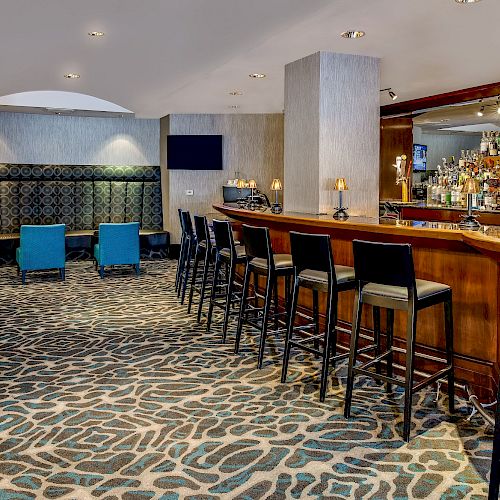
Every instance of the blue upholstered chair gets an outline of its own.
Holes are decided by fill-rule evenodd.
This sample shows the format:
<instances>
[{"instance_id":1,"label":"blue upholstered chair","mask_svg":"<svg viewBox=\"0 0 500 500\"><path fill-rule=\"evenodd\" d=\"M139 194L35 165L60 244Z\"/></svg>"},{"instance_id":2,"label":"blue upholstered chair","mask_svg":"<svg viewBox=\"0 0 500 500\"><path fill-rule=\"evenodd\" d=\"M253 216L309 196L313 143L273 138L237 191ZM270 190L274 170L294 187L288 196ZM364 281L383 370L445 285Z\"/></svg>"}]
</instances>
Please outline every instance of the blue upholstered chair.
<instances>
[{"instance_id":1,"label":"blue upholstered chair","mask_svg":"<svg viewBox=\"0 0 500 500\"><path fill-rule=\"evenodd\" d=\"M96 268L99 267L100 276L104 279L104 270L105 266L116 265L133 265L138 275L139 273L140 257L139 234L139 222L133 222L131 223L103 223L99 225L99 242L94 247L94 256L96 263Z\"/></svg>"},{"instance_id":2,"label":"blue upholstered chair","mask_svg":"<svg viewBox=\"0 0 500 500\"><path fill-rule=\"evenodd\" d=\"M54 225L22 225L20 229L20 247L16 249L16 258L18 269L21 273L23 286L26 281L26 272L34 270L58 269L62 280L65 280L65 224L58 224Z\"/></svg>"}]
</instances>

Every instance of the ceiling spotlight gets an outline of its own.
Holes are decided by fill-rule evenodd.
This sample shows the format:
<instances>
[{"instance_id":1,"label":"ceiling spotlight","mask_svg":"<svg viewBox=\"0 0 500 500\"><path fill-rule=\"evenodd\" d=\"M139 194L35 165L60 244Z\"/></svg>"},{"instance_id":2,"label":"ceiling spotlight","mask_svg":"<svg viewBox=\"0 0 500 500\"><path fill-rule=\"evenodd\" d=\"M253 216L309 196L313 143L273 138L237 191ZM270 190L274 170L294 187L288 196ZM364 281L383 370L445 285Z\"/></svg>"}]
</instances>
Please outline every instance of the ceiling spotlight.
<instances>
[{"instance_id":1,"label":"ceiling spotlight","mask_svg":"<svg viewBox=\"0 0 500 500\"><path fill-rule=\"evenodd\" d=\"M230 92L229 91L229 95L234 96L239 96L243 95L243 92L240 90L234 90Z\"/></svg>"},{"instance_id":2,"label":"ceiling spotlight","mask_svg":"<svg viewBox=\"0 0 500 500\"><path fill-rule=\"evenodd\" d=\"M241 107L238 105L231 105L229 106L228 107L228 108L233 109L238 109Z\"/></svg>"},{"instance_id":3,"label":"ceiling spotlight","mask_svg":"<svg viewBox=\"0 0 500 500\"><path fill-rule=\"evenodd\" d=\"M76 79L80 78L80 75L75 73L68 73L64 75L64 78L69 79Z\"/></svg>"},{"instance_id":4,"label":"ceiling spotlight","mask_svg":"<svg viewBox=\"0 0 500 500\"><path fill-rule=\"evenodd\" d=\"M365 36L365 32L360 30L348 30L341 33L341 37L348 39L353 39L360 38L364 36Z\"/></svg>"},{"instance_id":5,"label":"ceiling spotlight","mask_svg":"<svg viewBox=\"0 0 500 500\"><path fill-rule=\"evenodd\" d=\"M481 0L455 0L456 3L463 4L470 4L477 3Z\"/></svg>"},{"instance_id":6,"label":"ceiling spotlight","mask_svg":"<svg viewBox=\"0 0 500 500\"><path fill-rule=\"evenodd\" d=\"M484 114L485 106L483 105L477 113L477 116L481 117L485 115Z\"/></svg>"},{"instance_id":7,"label":"ceiling spotlight","mask_svg":"<svg viewBox=\"0 0 500 500\"><path fill-rule=\"evenodd\" d=\"M91 37L102 37L106 34L104 32L98 31L93 31L88 33L88 35Z\"/></svg>"},{"instance_id":8,"label":"ceiling spotlight","mask_svg":"<svg viewBox=\"0 0 500 500\"><path fill-rule=\"evenodd\" d=\"M261 79L265 78L266 76L265 74L261 73L254 73L249 75L250 78Z\"/></svg>"},{"instance_id":9,"label":"ceiling spotlight","mask_svg":"<svg viewBox=\"0 0 500 500\"><path fill-rule=\"evenodd\" d=\"M392 91L392 88L388 88L384 89L381 89L380 92L385 92L387 91L390 98L394 101L399 98L398 97L397 94Z\"/></svg>"}]
</instances>

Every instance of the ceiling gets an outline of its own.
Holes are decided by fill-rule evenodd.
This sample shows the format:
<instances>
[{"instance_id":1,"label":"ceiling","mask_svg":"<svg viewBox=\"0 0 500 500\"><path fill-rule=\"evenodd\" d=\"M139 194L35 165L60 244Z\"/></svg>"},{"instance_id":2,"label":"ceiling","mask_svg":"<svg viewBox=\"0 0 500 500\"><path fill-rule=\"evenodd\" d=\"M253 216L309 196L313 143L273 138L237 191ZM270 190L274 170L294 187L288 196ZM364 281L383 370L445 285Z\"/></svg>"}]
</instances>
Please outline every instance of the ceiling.
<instances>
[{"instance_id":1,"label":"ceiling","mask_svg":"<svg viewBox=\"0 0 500 500\"><path fill-rule=\"evenodd\" d=\"M321 50L368 55L381 57L382 88L393 87L401 101L477 85L500 81L500 71L495 63L498 34L489 24L500 18L500 1L484 0L476 4L458 4L453 0L190 0L0 0L0 95L43 90L77 92L113 102L133 112L137 117L158 118L171 113L281 112L283 108L284 64ZM362 39L346 40L338 36L346 29L362 29L368 34ZM260 80L250 79L247 74L255 72L267 73L267 78ZM86 34L90 31L104 31L104 38L91 38ZM80 79L68 80L62 76L69 72L82 74ZM235 97L228 95L233 88L243 91L243 95ZM391 103L386 93L381 95L381 104ZM237 103L240 107L234 111L228 107Z\"/></svg>"}]
</instances>

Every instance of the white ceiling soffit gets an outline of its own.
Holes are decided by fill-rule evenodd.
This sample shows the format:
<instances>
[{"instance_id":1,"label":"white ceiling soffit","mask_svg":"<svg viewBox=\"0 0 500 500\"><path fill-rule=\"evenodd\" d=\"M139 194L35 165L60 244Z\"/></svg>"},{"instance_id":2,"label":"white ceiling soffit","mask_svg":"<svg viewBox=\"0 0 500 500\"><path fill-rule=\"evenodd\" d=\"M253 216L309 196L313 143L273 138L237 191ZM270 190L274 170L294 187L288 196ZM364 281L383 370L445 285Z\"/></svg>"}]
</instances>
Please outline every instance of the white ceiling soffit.
<instances>
[{"instance_id":1,"label":"white ceiling soffit","mask_svg":"<svg viewBox=\"0 0 500 500\"><path fill-rule=\"evenodd\" d=\"M58 113L79 112L86 111L90 115L97 113L109 113L115 115L134 115L131 111L111 102L91 96L74 92L52 91L33 91L7 95L0 97L0 109L3 111L13 111Z\"/></svg>"},{"instance_id":2,"label":"white ceiling soffit","mask_svg":"<svg viewBox=\"0 0 500 500\"><path fill-rule=\"evenodd\" d=\"M381 88L392 87L401 101L498 81L500 77L496 65L491 63L491 50L499 45L496 30L484 29L489 19L500 19L500 0L486 0L473 4L459 4L453 0L151 0L142 3L135 0L43 0L1 0L0 31L0 67L2 72L0 95L44 89L84 93L117 103L143 117L157 118L170 113L228 113L230 105L239 104L238 113L282 112L284 99L284 64L321 50L381 57ZM366 30L365 38L351 40L341 38L340 33L352 29ZM263 72L268 77L259 81L248 78L248 73ZM81 78L73 80L63 79L64 73L79 73ZM88 31L104 31L105 37L90 38ZM231 97L229 92L235 89L243 91L243 96ZM392 103L386 93L382 93L381 104Z\"/></svg>"},{"instance_id":3,"label":"white ceiling soffit","mask_svg":"<svg viewBox=\"0 0 500 500\"><path fill-rule=\"evenodd\" d=\"M442 131L457 132L479 132L486 131L500 131L500 126L490 123L485 123L483 124L476 124L461 126L443 128L438 129Z\"/></svg>"}]
</instances>

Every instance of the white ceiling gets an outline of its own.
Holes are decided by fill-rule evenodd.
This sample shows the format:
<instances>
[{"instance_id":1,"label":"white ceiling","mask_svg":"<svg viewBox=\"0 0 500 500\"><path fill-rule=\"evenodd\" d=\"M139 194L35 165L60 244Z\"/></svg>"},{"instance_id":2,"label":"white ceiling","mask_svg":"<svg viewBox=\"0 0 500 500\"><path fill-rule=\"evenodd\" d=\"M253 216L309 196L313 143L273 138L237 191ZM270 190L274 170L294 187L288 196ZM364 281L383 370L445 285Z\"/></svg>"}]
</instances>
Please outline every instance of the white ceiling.
<instances>
[{"instance_id":1,"label":"white ceiling","mask_svg":"<svg viewBox=\"0 0 500 500\"><path fill-rule=\"evenodd\" d=\"M382 87L393 87L401 101L482 84L500 81L500 70L497 63L499 43L495 23L500 17L500 0L483 0L476 4L458 4L453 0L78 0L0 0L0 95L29 91L56 90L83 93L113 102L134 112L138 117L157 118L170 113L228 113L230 104L238 103L241 107L235 112L280 112L283 108L284 64L320 50L372 55L382 58ZM368 34L361 40L344 40L338 34L347 29L362 29ZM261 71L269 76L263 80L251 80L247 74ZM88 38L87 31L104 31L107 36L97 39ZM69 72L81 73L81 79L67 81L62 75ZM242 89L244 96L232 97L227 94L234 89ZM393 102L383 94L381 104Z\"/></svg>"}]
</instances>

